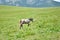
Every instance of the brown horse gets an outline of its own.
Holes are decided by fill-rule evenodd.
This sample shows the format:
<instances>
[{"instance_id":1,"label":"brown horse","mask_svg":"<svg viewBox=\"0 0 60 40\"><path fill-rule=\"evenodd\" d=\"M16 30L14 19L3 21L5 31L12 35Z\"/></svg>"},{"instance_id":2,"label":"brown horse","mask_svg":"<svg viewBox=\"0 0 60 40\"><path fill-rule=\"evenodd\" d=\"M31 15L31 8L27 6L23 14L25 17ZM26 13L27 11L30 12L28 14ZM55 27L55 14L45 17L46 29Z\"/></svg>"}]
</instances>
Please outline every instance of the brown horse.
<instances>
[{"instance_id":1,"label":"brown horse","mask_svg":"<svg viewBox=\"0 0 60 40\"><path fill-rule=\"evenodd\" d=\"M30 19L21 19L20 22L20 28L23 27L23 24L28 24L29 27L31 20L33 23L33 18L28 18Z\"/></svg>"}]
</instances>

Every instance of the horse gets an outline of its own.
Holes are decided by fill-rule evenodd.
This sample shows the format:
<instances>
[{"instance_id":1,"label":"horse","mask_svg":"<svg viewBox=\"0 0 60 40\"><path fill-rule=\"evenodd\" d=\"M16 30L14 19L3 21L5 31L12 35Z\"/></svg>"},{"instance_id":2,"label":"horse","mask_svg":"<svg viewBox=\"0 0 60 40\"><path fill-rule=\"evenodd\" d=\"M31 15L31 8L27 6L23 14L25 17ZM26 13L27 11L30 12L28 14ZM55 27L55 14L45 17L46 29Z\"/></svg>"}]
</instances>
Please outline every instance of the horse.
<instances>
[{"instance_id":1,"label":"horse","mask_svg":"<svg viewBox=\"0 0 60 40\"><path fill-rule=\"evenodd\" d=\"M28 24L29 27L31 20L33 23L33 18L29 18L27 19L21 19L20 22L20 28L23 27L23 24Z\"/></svg>"}]
</instances>

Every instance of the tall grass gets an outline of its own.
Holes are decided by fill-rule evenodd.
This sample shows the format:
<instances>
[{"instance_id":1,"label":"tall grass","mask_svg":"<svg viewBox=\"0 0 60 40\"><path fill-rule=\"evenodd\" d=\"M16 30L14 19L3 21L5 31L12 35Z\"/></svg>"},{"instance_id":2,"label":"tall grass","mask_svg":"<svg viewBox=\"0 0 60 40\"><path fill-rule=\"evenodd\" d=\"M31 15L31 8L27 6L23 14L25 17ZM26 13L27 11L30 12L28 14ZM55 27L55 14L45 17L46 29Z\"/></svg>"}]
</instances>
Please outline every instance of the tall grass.
<instances>
[{"instance_id":1,"label":"tall grass","mask_svg":"<svg viewBox=\"0 0 60 40\"><path fill-rule=\"evenodd\" d=\"M0 40L60 40L60 7L56 7L52 8L54 7L48 8L28 8L24 7L26 8L22 7L16 7L4 6L0 6ZM30 18L30 17L34 18L34 22L32 23L31 21L31 25L29 27L26 25L24 25L24 26L21 30L19 24L19 20L23 18Z\"/></svg>"}]
</instances>

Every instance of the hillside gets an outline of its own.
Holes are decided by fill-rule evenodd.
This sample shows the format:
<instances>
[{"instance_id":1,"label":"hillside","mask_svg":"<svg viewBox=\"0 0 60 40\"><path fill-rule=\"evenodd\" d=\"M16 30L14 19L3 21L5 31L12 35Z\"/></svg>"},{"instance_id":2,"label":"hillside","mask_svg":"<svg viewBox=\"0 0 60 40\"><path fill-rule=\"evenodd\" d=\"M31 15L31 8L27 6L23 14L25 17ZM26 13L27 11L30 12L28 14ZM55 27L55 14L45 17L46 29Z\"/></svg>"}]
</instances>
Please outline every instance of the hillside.
<instances>
[{"instance_id":1,"label":"hillside","mask_svg":"<svg viewBox=\"0 0 60 40\"><path fill-rule=\"evenodd\" d=\"M0 0L0 5L7 5L14 6L18 6L31 7L51 7L56 6L60 6L60 2L57 2L53 0Z\"/></svg>"},{"instance_id":2,"label":"hillside","mask_svg":"<svg viewBox=\"0 0 60 40\"><path fill-rule=\"evenodd\" d=\"M21 7L7 6L0 6L0 40L60 40L60 7L56 7L44 8L33 8ZM34 22L32 23L31 21L31 25L28 27L27 25L23 25L25 26L21 29L20 30L19 20L23 18L30 18L30 17L34 18Z\"/></svg>"}]
</instances>

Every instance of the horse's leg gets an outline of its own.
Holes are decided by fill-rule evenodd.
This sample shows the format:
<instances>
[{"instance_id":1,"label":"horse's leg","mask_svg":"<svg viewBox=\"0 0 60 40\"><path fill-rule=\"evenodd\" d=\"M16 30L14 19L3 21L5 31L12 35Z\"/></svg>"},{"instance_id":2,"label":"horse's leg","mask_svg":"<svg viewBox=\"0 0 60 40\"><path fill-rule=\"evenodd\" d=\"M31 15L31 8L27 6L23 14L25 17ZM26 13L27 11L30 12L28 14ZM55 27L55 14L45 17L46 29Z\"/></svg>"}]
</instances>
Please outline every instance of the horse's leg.
<instances>
[{"instance_id":1,"label":"horse's leg","mask_svg":"<svg viewBox=\"0 0 60 40\"><path fill-rule=\"evenodd\" d=\"M23 25L22 23L20 26L20 30L23 26Z\"/></svg>"},{"instance_id":2,"label":"horse's leg","mask_svg":"<svg viewBox=\"0 0 60 40\"><path fill-rule=\"evenodd\" d=\"M28 27L30 25L28 22Z\"/></svg>"}]
</instances>

